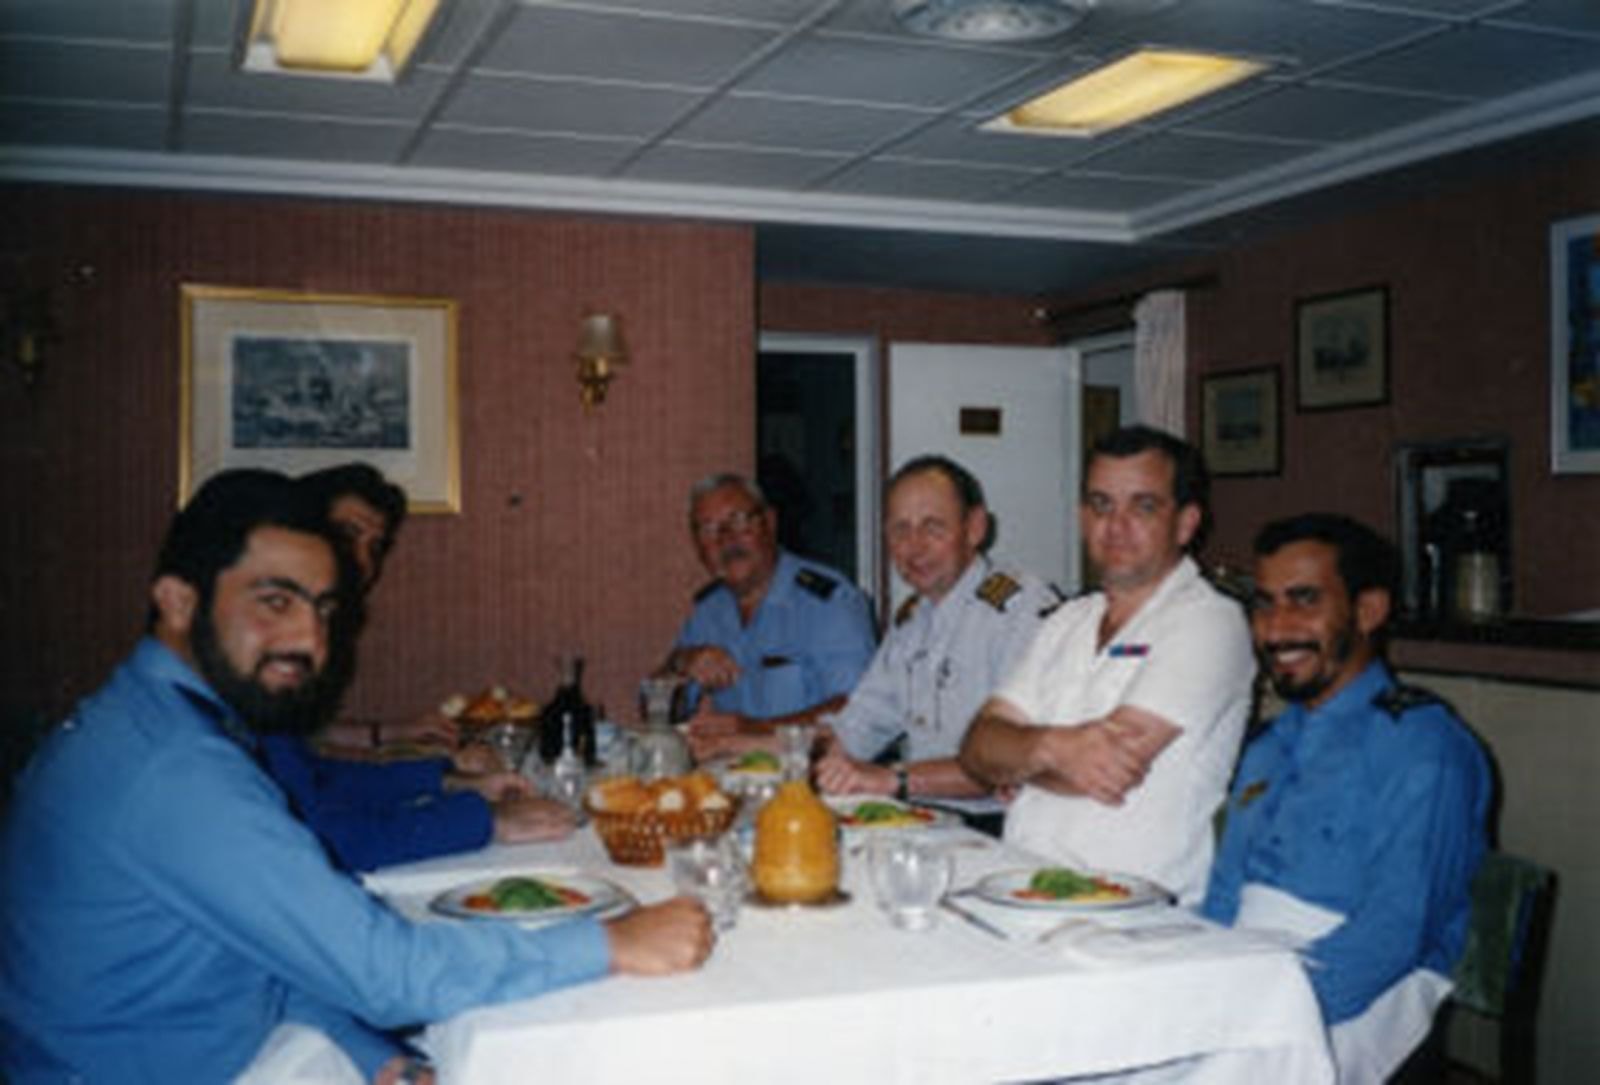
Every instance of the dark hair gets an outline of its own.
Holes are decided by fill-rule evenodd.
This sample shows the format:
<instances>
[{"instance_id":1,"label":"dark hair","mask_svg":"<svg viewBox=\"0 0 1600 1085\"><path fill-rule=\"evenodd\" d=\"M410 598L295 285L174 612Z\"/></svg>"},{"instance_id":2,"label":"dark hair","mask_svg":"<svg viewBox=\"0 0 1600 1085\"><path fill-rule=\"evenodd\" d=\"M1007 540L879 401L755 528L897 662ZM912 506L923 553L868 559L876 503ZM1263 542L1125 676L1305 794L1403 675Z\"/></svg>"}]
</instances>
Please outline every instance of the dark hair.
<instances>
[{"instance_id":1,"label":"dark hair","mask_svg":"<svg viewBox=\"0 0 1600 1085\"><path fill-rule=\"evenodd\" d=\"M1173 469L1173 499L1178 509L1193 504L1200 512L1200 522L1188 549L1199 550L1210 527L1209 493L1210 478L1203 454L1193 445L1164 431L1143 425L1135 425L1117 429L1094 443L1084 467L1084 484L1086 488L1090 468L1098 458L1108 457L1120 459L1132 457L1150 451L1159 452L1167 458Z\"/></svg>"},{"instance_id":2,"label":"dark hair","mask_svg":"<svg viewBox=\"0 0 1600 1085\"><path fill-rule=\"evenodd\" d=\"M366 463L353 462L321 469L301 476L299 482L319 505L324 514L330 512L334 503L342 497L353 496L369 505L384 517L385 529L382 541L382 550L385 554L390 550L407 514L407 495L401 487L387 479L380 471Z\"/></svg>"},{"instance_id":3,"label":"dark hair","mask_svg":"<svg viewBox=\"0 0 1600 1085\"><path fill-rule=\"evenodd\" d=\"M203 607L209 607L218 575L236 563L244 551L253 532L262 527L280 527L326 538L340 559L340 585L349 580L348 569L321 507L306 489L279 472L256 469L237 469L221 472L208 479L172 521L158 555L152 580L171 575L196 588ZM149 624L153 629L158 616L152 607ZM341 597L341 610L348 604Z\"/></svg>"},{"instance_id":4,"label":"dark hair","mask_svg":"<svg viewBox=\"0 0 1600 1085\"><path fill-rule=\"evenodd\" d=\"M1254 553L1261 557L1268 556L1294 542L1313 541L1332 546L1337 551L1337 566L1340 577L1351 598L1367 590L1382 590L1394 598L1398 579L1399 562L1396 550L1389 541L1364 524L1350 517L1333 513L1308 513L1270 522L1259 531L1254 541Z\"/></svg>"},{"instance_id":5,"label":"dark hair","mask_svg":"<svg viewBox=\"0 0 1600 1085\"><path fill-rule=\"evenodd\" d=\"M998 528L997 518L988 508L981 483L969 470L949 457L938 454L923 454L906 461L892 474L884 490L887 496L900 482L913 475L925 472L937 473L949 482L957 495L963 516L982 507L988 514L988 530L977 548L980 552L988 550L994 542Z\"/></svg>"}]
</instances>

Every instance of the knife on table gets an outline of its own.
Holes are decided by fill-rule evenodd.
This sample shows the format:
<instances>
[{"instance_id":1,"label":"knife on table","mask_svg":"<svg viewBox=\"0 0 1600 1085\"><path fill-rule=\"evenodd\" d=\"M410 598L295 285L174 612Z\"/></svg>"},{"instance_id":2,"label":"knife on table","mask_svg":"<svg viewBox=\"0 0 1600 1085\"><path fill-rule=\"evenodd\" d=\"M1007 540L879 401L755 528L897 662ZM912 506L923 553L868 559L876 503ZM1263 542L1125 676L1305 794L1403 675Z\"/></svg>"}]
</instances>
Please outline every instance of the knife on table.
<instances>
[{"instance_id":1,"label":"knife on table","mask_svg":"<svg viewBox=\"0 0 1600 1085\"><path fill-rule=\"evenodd\" d=\"M940 903L942 907L976 928L990 935L1003 940L1010 940L1010 935L1005 931L993 923L967 908L962 906L954 901L951 896L945 896Z\"/></svg>"}]
</instances>

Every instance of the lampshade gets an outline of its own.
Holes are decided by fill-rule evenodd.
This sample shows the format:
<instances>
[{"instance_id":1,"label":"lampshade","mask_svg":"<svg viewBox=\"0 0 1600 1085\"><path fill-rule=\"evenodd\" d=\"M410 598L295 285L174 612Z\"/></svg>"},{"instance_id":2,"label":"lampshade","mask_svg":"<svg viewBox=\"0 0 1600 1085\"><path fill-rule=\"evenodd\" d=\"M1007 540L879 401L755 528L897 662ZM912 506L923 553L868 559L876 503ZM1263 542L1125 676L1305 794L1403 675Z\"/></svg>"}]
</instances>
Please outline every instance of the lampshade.
<instances>
[{"instance_id":1,"label":"lampshade","mask_svg":"<svg viewBox=\"0 0 1600 1085\"><path fill-rule=\"evenodd\" d=\"M910 30L923 35L963 41L984 42L1003 42L1041 39L1061 33L1077 23L1095 0L895 0L894 15Z\"/></svg>"},{"instance_id":2,"label":"lampshade","mask_svg":"<svg viewBox=\"0 0 1600 1085\"><path fill-rule=\"evenodd\" d=\"M393 81L407 64L435 14L440 0L256 0L243 67L249 70L353 77Z\"/></svg>"}]
</instances>

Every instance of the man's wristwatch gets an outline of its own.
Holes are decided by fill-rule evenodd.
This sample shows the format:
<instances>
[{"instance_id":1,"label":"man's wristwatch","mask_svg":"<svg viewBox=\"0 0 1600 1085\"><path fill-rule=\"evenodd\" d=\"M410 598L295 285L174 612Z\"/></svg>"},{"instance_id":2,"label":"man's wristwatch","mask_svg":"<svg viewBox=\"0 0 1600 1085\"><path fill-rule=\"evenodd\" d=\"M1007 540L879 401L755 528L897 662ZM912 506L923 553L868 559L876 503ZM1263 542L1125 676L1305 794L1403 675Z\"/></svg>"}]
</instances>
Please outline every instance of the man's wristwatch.
<instances>
[{"instance_id":1,"label":"man's wristwatch","mask_svg":"<svg viewBox=\"0 0 1600 1085\"><path fill-rule=\"evenodd\" d=\"M906 765L902 763L893 767L896 782L895 793L895 798L901 801L908 801L910 796L909 789L909 777Z\"/></svg>"}]
</instances>

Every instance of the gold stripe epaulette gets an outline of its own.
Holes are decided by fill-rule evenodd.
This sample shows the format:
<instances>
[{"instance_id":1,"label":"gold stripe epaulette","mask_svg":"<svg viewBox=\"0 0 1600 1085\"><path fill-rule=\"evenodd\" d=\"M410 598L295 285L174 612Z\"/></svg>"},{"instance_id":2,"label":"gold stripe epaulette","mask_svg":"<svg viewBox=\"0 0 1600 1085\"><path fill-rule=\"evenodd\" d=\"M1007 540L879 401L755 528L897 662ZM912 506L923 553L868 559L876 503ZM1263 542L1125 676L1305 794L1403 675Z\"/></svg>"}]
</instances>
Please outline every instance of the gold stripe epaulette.
<instances>
[{"instance_id":1,"label":"gold stripe epaulette","mask_svg":"<svg viewBox=\"0 0 1600 1085\"><path fill-rule=\"evenodd\" d=\"M920 601L920 596L913 595L904 600L896 610L893 619L894 626L899 627L909 620L915 611Z\"/></svg>"},{"instance_id":2,"label":"gold stripe epaulette","mask_svg":"<svg viewBox=\"0 0 1600 1085\"><path fill-rule=\"evenodd\" d=\"M1005 573L996 571L992 573L980 584L975 593L977 597L999 611L1004 612L1006 605L1010 599L1022 590L1020 583Z\"/></svg>"}]
</instances>

